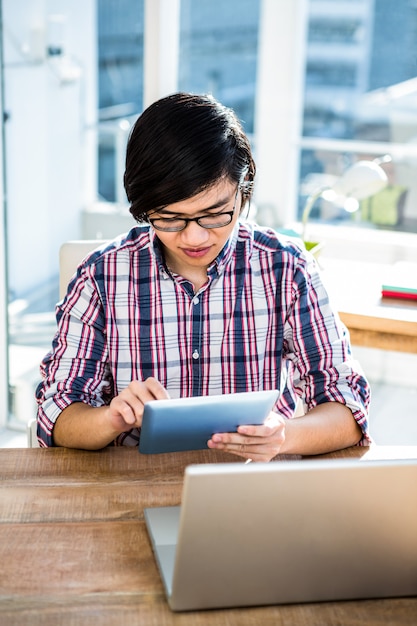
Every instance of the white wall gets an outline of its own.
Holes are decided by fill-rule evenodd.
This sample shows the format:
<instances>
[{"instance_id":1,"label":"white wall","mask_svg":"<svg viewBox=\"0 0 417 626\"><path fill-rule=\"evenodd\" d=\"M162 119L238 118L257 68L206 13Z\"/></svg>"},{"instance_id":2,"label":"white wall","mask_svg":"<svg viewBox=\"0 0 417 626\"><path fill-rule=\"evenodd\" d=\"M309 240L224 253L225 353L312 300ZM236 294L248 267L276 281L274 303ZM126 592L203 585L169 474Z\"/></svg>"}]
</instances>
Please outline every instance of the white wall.
<instances>
[{"instance_id":1,"label":"white wall","mask_svg":"<svg viewBox=\"0 0 417 626\"><path fill-rule=\"evenodd\" d=\"M6 264L6 256L4 251L6 250L5 225L5 193L3 177L3 147L0 134L0 427L6 423L8 410L8 362L7 339L7 325L6 308L5 304L7 301ZM0 79L0 119L3 119L3 108L2 103L3 99L2 82ZM2 64L2 52L0 46L0 67Z\"/></svg>"},{"instance_id":2,"label":"white wall","mask_svg":"<svg viewBox=\"0 0 417 626\"><path fill-rule=\"evenodd\" d=\"M79 237L81 212L85 198L93 195L95 170L95 149L91 131L85 135L85 128L96 123L96 0L3 0L5 108L10 117L6 125L6 160L9 258L9 287L14 297L20 297L58 273L58 248L64 240ZM46 49L51 40L50 16L56 14L64 15L66 19L63 29L54 29L64 48L64 57L48 57ZM86 160L86 150L90 153Z\"/></svg>"}]
</instances>

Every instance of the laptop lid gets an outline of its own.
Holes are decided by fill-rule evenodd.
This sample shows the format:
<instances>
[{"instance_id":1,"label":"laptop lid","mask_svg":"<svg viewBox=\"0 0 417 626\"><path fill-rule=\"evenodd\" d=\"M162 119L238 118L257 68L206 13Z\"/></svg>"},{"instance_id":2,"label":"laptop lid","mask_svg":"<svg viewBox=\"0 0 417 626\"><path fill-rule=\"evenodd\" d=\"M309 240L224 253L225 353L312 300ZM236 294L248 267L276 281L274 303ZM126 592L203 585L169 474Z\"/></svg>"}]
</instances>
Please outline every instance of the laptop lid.
<instances>
[{"instance_id":1,"label":"laptop lid","mask_svg":"<svg viewBox=\"0 0 417 626\"><path fill-rule=\"evenodd\" d=\"M417 595L417 460L364 461L347 459L327 460L286 461L264 464L213 464L190 466L186 469L181 510L167 514L179 521L179 530L171 531L171 539L165 542L165 552L171 551L171 565L165 584L170 607L176 611L229 607ZM152 509L145 511L145 518L156 555L161 538L153 534ZM161 507L155 517L163 516L167 509ZM176 546L170 542L177 536Z\"/></svg>"}]
</instances>

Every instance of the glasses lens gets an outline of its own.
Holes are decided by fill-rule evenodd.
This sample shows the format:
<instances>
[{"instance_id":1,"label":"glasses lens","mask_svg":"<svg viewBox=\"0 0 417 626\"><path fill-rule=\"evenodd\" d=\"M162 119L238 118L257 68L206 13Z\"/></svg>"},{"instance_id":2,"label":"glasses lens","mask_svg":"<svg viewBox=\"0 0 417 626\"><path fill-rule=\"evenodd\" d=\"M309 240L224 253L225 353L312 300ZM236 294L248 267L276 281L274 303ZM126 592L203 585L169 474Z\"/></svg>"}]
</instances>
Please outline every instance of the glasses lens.
<instances>
[{"instance_id":1,"label":"glasses lens","mask_svg":"<svg viewBox=\"0 0 417 626\"><path fill-rule=\"evenodd\" d=\"M183 230L186 226L187 222L183 219L163 218L159 218L150 220L151 224L155 229L167 232L175 232Z\"/></svg>"},{"instance_id":2,"label":"glasses lens","mask_svg":"<svg viewBox=\"0 0 417 626\"><path fill-rule=\"evenodd\" d=\"M201 217L198 220L199 225L205 228L217 228L228 225L231 222L233 214L232 212L227 212L225 213L221 213L213 216L209 215Z\"/></svg>"}]
</instances>

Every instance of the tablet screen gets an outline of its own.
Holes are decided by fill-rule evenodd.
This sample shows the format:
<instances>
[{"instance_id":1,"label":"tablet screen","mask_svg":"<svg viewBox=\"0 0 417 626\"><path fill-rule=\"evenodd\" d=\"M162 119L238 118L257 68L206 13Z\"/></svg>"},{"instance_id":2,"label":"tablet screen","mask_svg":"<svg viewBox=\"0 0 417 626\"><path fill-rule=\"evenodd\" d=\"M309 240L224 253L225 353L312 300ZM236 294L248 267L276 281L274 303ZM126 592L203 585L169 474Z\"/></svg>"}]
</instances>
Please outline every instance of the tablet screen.
<instances>
[{"instance_id":1,"label":"tablet screen","mask_svg":"<svg viewBox=\"0 0 417 626\"><path fill-rule=\"evenodd\" d=\"M190 450L206 449L208 441L215 432L235 432L240 425L262 424L272 409L278 398L279 392L273 389L272 391L256 391L222 395L160 400L150 401L145 404L139 447L140 453L161 453Z\"/></svg>"}]
</instances>

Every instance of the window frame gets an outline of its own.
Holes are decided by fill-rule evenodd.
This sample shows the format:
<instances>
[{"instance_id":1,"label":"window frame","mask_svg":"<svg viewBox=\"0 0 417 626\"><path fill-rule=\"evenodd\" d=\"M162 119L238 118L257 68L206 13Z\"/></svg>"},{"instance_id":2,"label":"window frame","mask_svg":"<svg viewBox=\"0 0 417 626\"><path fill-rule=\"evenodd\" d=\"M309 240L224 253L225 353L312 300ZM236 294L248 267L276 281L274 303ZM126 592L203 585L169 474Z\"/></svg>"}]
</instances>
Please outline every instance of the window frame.
<instances>
[{"instance_id":1,"label":"window frame","mask_svg":"<svg viewBox=\"0 0 417 626\"><path fill-rule=\"evenodd\" d=\"M0 207L0 313L0 372L3 372L0 376L0 427L5 427L8 421L9 407L9 360L8 356L9 352L8 343L8 286L7 263L7 242L5 177L5 164L4 117L4 84L3 51L0 45L0 117L2 121L0 140L0 196L1 200ZM2 4L0 2L0 39L3 35Z\"/></svg>"}]
</instances>

